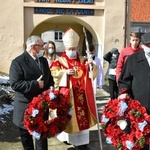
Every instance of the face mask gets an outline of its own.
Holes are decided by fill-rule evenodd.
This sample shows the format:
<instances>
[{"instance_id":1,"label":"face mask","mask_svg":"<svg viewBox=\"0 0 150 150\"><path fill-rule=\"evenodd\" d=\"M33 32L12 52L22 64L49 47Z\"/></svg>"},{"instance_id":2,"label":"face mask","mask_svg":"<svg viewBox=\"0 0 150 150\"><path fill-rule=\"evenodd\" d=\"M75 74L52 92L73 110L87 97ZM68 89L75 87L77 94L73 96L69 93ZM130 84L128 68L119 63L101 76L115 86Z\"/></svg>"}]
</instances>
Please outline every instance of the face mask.
<instances>
[{"instance_id":1,"label":"face mask","mask_svg":"<svg viewBox=\"0 0 150 150\"><path fill-rule=\"evenodd\" d=\"M38 58L42 57L44 53L44 50L40 50L38 54L37 53Z\"/></svg>"},{"instance_id":2,"label":"face mask","mask_svg":"<svg viewBox=\"0 0 150 150\"><path fill-rule=\"evenodd\" d=\"M93 54L91 54L87 53L87 57L90 58L91 58L95 55Z\"/></svg>"},{"instance_id":3,"label":"face mask","mask_svg":"<svg viewBox=\"0 0 150 150\"><path fill-rule=\"evenodd\" d=\"M54 49L50 48L49 50L48 48L48 53L51 54L55 53L54 52Z\"/></svg>"},{"instance_id":4,"label":"face mask","mask_svg":"<svg viewBox=\"0 0 150 150\"><path fill-rule=\"evenodd\" d=\"M149 54L150 56L150 48L145 46L143 49L144 49L145 53L145 54Z\"/></svg>"},{"instance_id":5,"label":"face mask","mask_svg":"<svg viewBox=\"0 0 150 150\"><path fill-rule=\"evenodd\" d=\"M77 52L75 51L70 50L66 50L66 55L71 59L75 59L77 55Z\"/></svg>"},{"instance_id":6,"label":"face mask","mask_svg":"<svg viewBox=\"0 0 150 150\"><path fill-rule=\"evenodd\" d=\"M113 57L116 57L118 55L116 54L112 54Z\"/></svg>"}]
</instances>

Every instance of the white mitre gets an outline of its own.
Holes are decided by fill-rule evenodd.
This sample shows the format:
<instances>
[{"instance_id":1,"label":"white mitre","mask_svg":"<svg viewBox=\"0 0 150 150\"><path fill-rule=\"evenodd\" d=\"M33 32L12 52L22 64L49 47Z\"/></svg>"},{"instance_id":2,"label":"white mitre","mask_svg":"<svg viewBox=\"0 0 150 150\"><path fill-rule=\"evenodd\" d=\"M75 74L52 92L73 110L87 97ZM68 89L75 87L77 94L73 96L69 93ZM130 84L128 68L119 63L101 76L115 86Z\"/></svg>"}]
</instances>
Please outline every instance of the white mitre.
<instances>
[{"instance_id":1,"label":"white mitre","mask_svg":"<svg viewBox=\"0 0 150 150\"><path fill-rule=\"evenodd\" d=\"M79 40L80 38L76 32L71 28L68 28L66 32L64 34L62 39L65 47L66 49L72 47L77 47L78 45Z\"/></svg>"}]
</instances>

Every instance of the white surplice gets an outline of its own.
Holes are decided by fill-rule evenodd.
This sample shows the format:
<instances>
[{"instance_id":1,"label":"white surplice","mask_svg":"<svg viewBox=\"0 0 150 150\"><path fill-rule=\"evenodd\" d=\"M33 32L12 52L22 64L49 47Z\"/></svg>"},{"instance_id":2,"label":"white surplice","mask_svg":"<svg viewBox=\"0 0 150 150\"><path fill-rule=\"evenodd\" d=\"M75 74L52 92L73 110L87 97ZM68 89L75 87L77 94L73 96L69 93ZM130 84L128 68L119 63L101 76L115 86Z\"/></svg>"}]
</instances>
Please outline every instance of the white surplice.
<instances>
[{"instance_id":1,"label":"white surplice","mask_svg":"<svg viewBox=\"0 0 150 150\"><path fill-rule=\"evenodd\" d=\"M97 87L101 88L103 84L104 85L105 85L104 74L103 69L101 63L101 61L96 55L95 58L93 61L93 62L98 68L98 73L96 78L95 78L93 83L95 84L93 86L94 90L94 94L96 94L97 88Z\"/></svg>"},{"instance_id":2,"label":"white surplice","mask_svg":"<svg viewBox=\"0 0 150 150\"><path fill-rule=\"evenodd\" d=\"M69 134L65 132L63 132L59 134L55 137L58 137L56 138L63 142L64 141L66 141L71 144L75 146L84 145L89 144L89 129L85 130L72 134Z\"/></svg>"}]
</instances>

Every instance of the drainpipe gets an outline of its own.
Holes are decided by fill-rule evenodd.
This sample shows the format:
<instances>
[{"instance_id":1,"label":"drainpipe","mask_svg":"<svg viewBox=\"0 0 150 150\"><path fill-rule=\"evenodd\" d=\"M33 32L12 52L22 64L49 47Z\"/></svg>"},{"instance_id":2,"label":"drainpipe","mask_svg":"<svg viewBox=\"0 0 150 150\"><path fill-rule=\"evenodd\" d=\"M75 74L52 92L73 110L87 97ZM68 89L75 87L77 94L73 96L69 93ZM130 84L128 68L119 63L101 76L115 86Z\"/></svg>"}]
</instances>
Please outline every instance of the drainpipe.
<instances>
[{"instance_id":1,"label":"drainpipe","mask_svg":"<svg viewBox=\"0 0 150 150\"><path fill-rule=\"evenodd\" d=\"M124 26L124 47L126 47L127 41L126 42L127 38L127 24L128 10L128 0L125 0L125 15L124 20L125 18L124 23L125 23Z\"/></svg>"}]
</instances>

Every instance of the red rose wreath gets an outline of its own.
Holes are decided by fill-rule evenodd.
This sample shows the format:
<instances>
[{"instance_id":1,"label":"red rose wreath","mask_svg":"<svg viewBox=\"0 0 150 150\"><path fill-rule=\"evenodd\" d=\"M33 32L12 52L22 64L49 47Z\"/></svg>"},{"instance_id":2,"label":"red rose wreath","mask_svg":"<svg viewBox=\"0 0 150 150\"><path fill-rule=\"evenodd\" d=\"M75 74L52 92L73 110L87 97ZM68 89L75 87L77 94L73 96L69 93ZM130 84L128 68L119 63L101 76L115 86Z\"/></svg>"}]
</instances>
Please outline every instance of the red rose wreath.
<instances>
[{"instance_id":1,"label":"red rose wreath","mask_svg":"<svg viewBox=\"0 0 150 150\"><path fill-rule=\"evenodd\" d=\"M141 105L137 100L133 100L130 98L126 98L128 99L123 99L119 100L117 99L108 101L108 102L104 107L102 111L101 123L101 127L105 136L106 136L106 143L111 144L115 147L120 150L139 150L145 146L147 144L149 144L150 130L150 114L149 116L145 108L146 107L141 106Z\"/></svg>"},{"instance_id":2,"label":"red rose wreath","mask_svg":"<svg viewBox=\"0 0 150 150\"><path fill-rule=\"evenodd\" d=\"M39 139L42 137L47 137L49 138L54 136L59 133L60 133L65 130L66 126L70 120L71 118L71 105L64 96L57 91L52 91L49 90L45 91L37 97L34 97L32 101L27 105L29 106L28 108L25 112L24 117L24 124L26 128L29 132L32 135L36 138ZM44 113L47 109L56 110L57 115L58 116L50 120L44 121L43 116Z\"/></svg>"}]
</instances>

